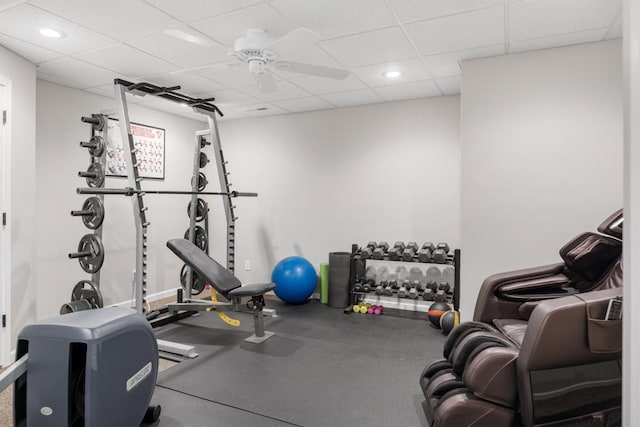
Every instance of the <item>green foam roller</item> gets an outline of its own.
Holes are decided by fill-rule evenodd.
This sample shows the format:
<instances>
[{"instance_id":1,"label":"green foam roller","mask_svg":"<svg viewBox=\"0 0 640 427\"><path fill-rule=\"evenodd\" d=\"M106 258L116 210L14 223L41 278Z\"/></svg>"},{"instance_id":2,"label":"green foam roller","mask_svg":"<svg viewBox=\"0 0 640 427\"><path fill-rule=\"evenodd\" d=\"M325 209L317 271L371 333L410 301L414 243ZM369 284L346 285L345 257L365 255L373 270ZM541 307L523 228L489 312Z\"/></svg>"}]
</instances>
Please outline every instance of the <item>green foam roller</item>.
<instances>
[{"instance_id":1,"label":"green foam roller","mask_svg":"<svg viewBox=\"0 0 640 427\"><path fill-rule=\"evenodd\" d=\"M329 263L320 263L320 301L323 305L328 303L329 271Z\"/></svg>"}]
</instances>

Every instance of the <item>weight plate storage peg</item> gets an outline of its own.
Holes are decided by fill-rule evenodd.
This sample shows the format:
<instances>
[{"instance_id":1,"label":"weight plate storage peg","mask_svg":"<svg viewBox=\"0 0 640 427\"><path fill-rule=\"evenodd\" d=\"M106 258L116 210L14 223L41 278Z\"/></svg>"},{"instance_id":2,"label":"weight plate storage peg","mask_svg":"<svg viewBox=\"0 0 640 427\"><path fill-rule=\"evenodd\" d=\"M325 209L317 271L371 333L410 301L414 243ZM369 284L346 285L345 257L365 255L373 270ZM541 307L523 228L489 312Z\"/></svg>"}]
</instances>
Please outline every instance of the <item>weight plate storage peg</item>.
<instances>
[{"instance_id":1,"label":"weight plate storage peg","mask_svg":"<svg viewBox=\"0 0 640 427\"><path fill-rule=\"evenodd\" d=\"M104 183L105 173L104 169L101 163L97 162L92 162L86 171L82 171L78 172L78 176L86 178L87 185L92 188L100 187Z\"/></svg>"},{"instance_id":2,"label":"weight plate storage peg","mask_svg":"<svg viewBox=\"0 0 640 427\"><path fill-rule=\"evenodd\" d=\"M98 131L103 131L105 127L106 123L105 116L100 114L92 114L92 116L90 117L81 117L81 122L93 124L92 125L93 130Z\"/></svg>"},{"instance_id":3,"label":"weight plate storage peg","mask_svg":"<svg viewBox=\"0 0 640 427\"><path fill-rule=\"evenodd\" d=\"M88 280L80 280L74 287L71 294L71 300L72 302L84 300L88 301L91 305L92 308L103 308L103 299L100 291L97 287L92 281Z\"/></svg>"},{"instance_id":4,"label":"weight plate storage peg","mask_svg":"<svg viewBox=\"0 0 640 427\"><path fill-rule=\"evenodd\" d=\"M89 197L83 202L82 210L76 211L71 211L71 216L81 216L85 226L90 229L97 229L102 225L105 214L103 201L97 197Z\"/></svg>"},{"instance_id":5,"label":"weight plate storage peg","mask_svg":"<svg viewBox=\"0 0 640 427\"><path fill-rule=\"evenodd\" d=\"M86 273L93 274L100 270L104 261L104 247L100 238L100 237L94 234L86 234L81 239L78 246L78 251L75 253L71 253L67 256L72 259L78 259L81 267Z\"/></svg>"},{"instance_id":6,"label":"weight plate storage peg","mask_svg":"<svg viewBox=\"0 0 640 427\"><path fill-rule=\"evenodd\" d=\"M199 198L197 199L196 208L196 222L200 222L203 221L207 214L208 210L206 203L203 199ZM189 218L191 214L191 202L189 202L187 210L187 214Z\"/></svg>"},{"instance_id":7,"label":"weight plate storage peg","mask_svg":"<svg viewBox=\"0 0 640 427\"><path fill-rule=\"evenodd\" d=\"M197 295L201 293L205 289L206 285L205 281L196 271L192 271L191 292L192 295ZM180 280L182 288L186 290L187 285L187 281L188 265L184 264L180 272Z\"/></svg>"},{"instance_id":8,"label":"weight plate storage peg","mask_svg":"<svg viewBox=\"0 0 640 427\"><path fill-rule=\"evenodd\" d=\"M208 237L206 232L204 228L200 226L196 226L194 231L195 235L193 242L197 247L206 252L208 248ZM189 229L187 229L184 236L185 240L189 240Z\"/></svg>"},{"instance_id":9,"label":"weight plate storage peg","mask_svg":"<svg viewBox=\"0 0 640 427\"><path fill-rule=\"evenodd\" d=\"M105 146L104 140L100 135L95 135L87 142L82 141L80 144L81 147L88 148L89 154L93 157L99 157L103 154Z\"/></svg>"}]
</instances>

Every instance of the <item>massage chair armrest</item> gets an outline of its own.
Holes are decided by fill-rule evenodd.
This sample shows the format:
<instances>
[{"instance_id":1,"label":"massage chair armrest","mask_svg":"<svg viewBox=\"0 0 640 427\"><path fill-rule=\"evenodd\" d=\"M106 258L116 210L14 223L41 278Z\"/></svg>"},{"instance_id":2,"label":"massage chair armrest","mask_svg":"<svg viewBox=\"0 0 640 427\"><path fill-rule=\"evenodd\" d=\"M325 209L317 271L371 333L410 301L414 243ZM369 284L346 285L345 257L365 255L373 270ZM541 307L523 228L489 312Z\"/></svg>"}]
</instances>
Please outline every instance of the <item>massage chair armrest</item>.
<instances>
[{"instance_id":1,"label":"massage chair armrest","mask_svg":"<svg viewBox=\"0 0 640 427\"><path fill-rule=\"evenodd\" d=\"M622 326L620 320L604 320L609 300L622 295L622 288L604 290L582 293L562 298L541 302L532 312L521 346L517 364L520 398L524 422L532 421L531 404L532 400L531 381L531 372L584 365L621 359Z\"/></svg>"},{"instance_id":2,"label":"massage chair armrest","mask_svg":"<svg viewBox=\"0 0 640 427\"><path fill-rule=\"evenodd\" d=\"M521 304L527 301L554 298L567 295L567 293L562 294L558 292L564 280L562 274L565 269L565 263L557 263L548 265L495 274L490 276L485 279L480 289L475 308L473 320L489 323L498 318L520 318L518 311ZM544 283L546 278L555 278ZM550 291L546 295L543 290Z\"/></svg>"}]
</instances>

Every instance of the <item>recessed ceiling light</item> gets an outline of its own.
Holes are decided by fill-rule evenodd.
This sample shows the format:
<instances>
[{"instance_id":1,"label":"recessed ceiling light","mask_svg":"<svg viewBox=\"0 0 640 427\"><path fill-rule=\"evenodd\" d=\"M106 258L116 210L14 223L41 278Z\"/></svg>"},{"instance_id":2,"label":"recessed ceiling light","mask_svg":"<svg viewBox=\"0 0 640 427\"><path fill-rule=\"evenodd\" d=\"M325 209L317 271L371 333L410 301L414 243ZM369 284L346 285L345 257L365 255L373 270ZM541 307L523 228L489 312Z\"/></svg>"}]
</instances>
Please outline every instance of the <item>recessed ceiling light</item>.
<instances>
[{"instance_id":1,"label":"recessed ceiling light","mask_svg":"<svg viewBox=\"0 0 640 427\"><path fill-rule=\"evenodd\" d=\"M401 74L401 72L396 70L391 70L383 72L383 76L387 78L396 78L400 76Z\"/></svg>"},{"instance_id":2,"label":"recessed ceiling light","mask_svg":"<svg viewBox=\"0 0 640 427\"><path fill-rule=\"evenodd\" d=\"M39 30L40 34L46 37L53 38L62 38L66 35L61 31L49 28L43 28Z\"/></svg>"}]
</instances>

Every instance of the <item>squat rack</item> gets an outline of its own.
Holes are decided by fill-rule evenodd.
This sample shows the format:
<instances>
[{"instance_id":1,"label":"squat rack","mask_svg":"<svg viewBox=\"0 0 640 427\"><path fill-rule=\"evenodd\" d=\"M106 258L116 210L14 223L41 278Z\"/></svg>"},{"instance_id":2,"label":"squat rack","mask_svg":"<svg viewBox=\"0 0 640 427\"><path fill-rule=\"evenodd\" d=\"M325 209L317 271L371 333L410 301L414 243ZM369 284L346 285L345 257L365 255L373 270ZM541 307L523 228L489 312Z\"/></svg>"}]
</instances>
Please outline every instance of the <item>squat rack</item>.
<instances>
[{"instance_id":1,"label":"squat rack","mask_svg":"<svg viewBox=\"0 0 640 427\"><path fill-rule=\"evenodd\" d=\"M234 214L231 198L243 196L258 196L254 193L231 192L221 148L216 118L216 114L223 116L222 112L212 102L215 98L195 98L179 93L180 86L162 87L144 82L134 83L119 79L114 79L115 98L120 120L120 129L127 169L128 187L122 190L102 189L101 194L112 194L116 191L132 198L136 235L136 259L134 281L136 310L141 313L145 312L147 290L147 228L150 224L147 220L143 196L147 194L193 194L193 200L198 196L192 192L146 191L141 189L140 184L142 180L137 169L138 165L126 100L126 93L141 96L151 95L191 107L193 111L204 115L207 119L208 129L198 133L197 139L204 136L211 136L221 191L217 195L222 195L227 223L227 268L233 273L235 254L235 222L237 218ZM191 299L191 286L185 286L186 300ZM78 189L79 193L94 192L98 189ZM191 284L191 271L189 271L186 284ZM193 236L193 224L190 228L190 236ZM195 199L192 203L192 210L195 210Z\"/></svg>"}]
</instances>

